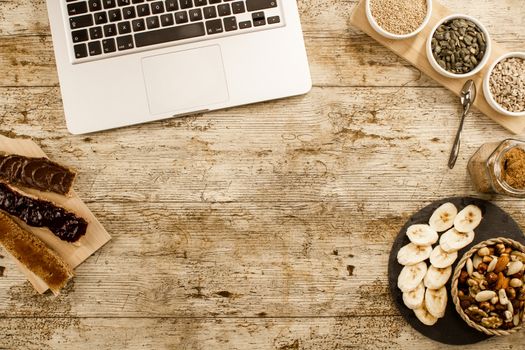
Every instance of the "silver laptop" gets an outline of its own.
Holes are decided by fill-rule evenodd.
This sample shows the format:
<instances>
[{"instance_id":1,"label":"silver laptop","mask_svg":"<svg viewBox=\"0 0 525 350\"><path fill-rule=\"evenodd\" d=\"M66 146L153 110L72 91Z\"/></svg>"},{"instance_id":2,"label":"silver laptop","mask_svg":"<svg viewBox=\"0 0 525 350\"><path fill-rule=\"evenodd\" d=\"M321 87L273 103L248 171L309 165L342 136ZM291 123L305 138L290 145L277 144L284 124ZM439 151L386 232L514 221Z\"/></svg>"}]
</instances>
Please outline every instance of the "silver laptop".
<instances>
[{"instance_id":1,"label":"silver laptop","mask_svg":"<svg viewBox=\"0 0 525 350\"><path fill-rule=\"evenodd\" d=\"M72 134L81 134L162 119L306 93L312 86L297 7L296 0L47 0L47 4L67 126Z\"/></svg>"}]
</instances>

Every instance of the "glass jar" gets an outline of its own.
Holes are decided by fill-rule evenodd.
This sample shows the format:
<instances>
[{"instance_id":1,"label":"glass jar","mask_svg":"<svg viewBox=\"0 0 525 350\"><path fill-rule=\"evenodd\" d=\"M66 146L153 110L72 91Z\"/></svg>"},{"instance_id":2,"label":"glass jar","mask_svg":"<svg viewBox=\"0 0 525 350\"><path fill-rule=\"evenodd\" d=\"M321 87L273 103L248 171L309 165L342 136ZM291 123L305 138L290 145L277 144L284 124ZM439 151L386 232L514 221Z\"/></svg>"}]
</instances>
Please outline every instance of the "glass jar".
<instances>
[{"instance_id":1,"label":"glass jar","mask_svg":"<svg viewBox=\"0 0 525 350\"><path fill-rule=\"evenodd\" d=\"M472 181L477 191L484 193L495 193L517 197L525 197L525 186L518 188L510 186L505 179L506 173L506 161L510 156L509 152L514 149L518 148L524 151L518 153L523 156L523 175L516 182L522 181L525 185L525 142L513 139L507 139L502 142L491 143L487 143L481 146L471 158L468 164L468 171ZM516 166L521 167L521 161Z\"/></svg>"}]
</instances>

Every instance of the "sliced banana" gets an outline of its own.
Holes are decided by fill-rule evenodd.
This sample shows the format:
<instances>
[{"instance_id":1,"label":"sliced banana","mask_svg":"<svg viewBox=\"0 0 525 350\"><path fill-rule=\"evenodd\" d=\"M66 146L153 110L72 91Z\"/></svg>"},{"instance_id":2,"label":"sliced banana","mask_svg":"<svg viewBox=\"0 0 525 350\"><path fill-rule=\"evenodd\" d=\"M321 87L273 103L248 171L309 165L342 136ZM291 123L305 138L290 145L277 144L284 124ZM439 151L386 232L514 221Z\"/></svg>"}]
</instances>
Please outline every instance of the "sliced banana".
<instances>
[{"instance_id":1,"label":"sliced banana","mask_svg":"<svg viewBox=\"0 0 525 350\"><path fill-rule=\"evenodd\" d=\"M436 268L435 266L431 265L428 269L424 279L424 284L426 288L433 289L439 289L446 285L451 275L452 271L452 267L450 266L443 268Z\"/></svg>"},{"instance_id":2,"label":"sliced banana","mask_svg":"<svg viewBox=\"0 0 525 350\"><path fill-rule=\"evenodd\" d=\"M417 288L424 278L426 274L427 270L427 266L425 262L421 262L414 265L408 265L403 268L398 277L398 285L399 289L403 292L409 292Z\"/></svg>"},{"instance_id":3,"label":"sliced banana","mask_svg":"<svg viewBox=\"0 0 525 350\"><path fill-rule=\"evenodd\" d=\"M423 305L425 292L425 288L423 282L419 282L421 283L413 290L408 292L404 292L403 295L403 301L406 306L410 309L415 309L419 308Z\"/></svg>"},{"instance_id":4,"label":"sliced banana","mask_svg":"<svg viewBox=\"0 0 525 350\"><path fill-rule=\"evenodd\" d=\"M429 225L423 224L418 224L410 226L407 230L407 235L411 242L417 245L422 246L432 245L432 244L436 243L439 237L436 231L432 229Z\"/></svg>"},{"instance_id":5,"label":"sliced banana","mask_svg":"<svg viewBox=\"0 0 525 350\"><path fill-rule=\"evenodd\" d=\"M398 262L402 265L413 265L425 260L429 257L432 250L432 246L419 246L413 243L409 243L401 248L397 254L397 258Z\"/></svg>"},{"instance_id":6,"label":"sliced banana","mask_svg":"<svg viewBox=\"0 0 525 350\"><path fill-rule=\"evenodd\" d=\"M430 313L429 313L424 304L423 304L421 308L415 309L414 312L417 318L424 324L430 326L434 325L438 320L439 319L435 317Z\"/></svg>"},{"instance_id":7,"label":"sliced banana","mask_svg":"<svg viewBox=\"0 0 525 350\"><path fill-rule=\"evenodd\" d=\"M437 318L444 317L448 298L446 287L442 287L439 289L426 289L425 296L425 306L428 312L433 316Z\"/></svg>"},{"instance_id":8,"label":"sliced banana","mask_svg":"<svg viewBox=\"0 0 525 350\"><path fill-rule=\"evenodd\" d=\"M474 231L464 232L460 232L454 228L452 228L443 234L442 234L439 240L439 243L442 249L446 252L452 252L457 251L465 247L471 243L474 239L475 234Z\"/></svg>"},{"instance_id":9,"label":"sliced banana","mask_svg":"<svg viewBox=\"0 0 525 350\"><path fill-rule=\"evenodd\" d=\"M443 250L440 245L437 245L432 251L430 255L430 261L433 266L439 268L445 268L451 266L457 258L458 255L457 252L448 253Z\"/></svg>"},{"instance_id":10,"label":"sliced banana","mask_svg":"<svg viewBox=\"0 0 525 350\"><path fill-rule=\"evenodd\" d=\"M449 202L442 205L434 211L431 217L430 216L429 224L431 228L438 232L443 232L451 228L454 224L454 220L458 212L458 211L454 204Z\"/></svg>"},{"instance_id":11,"label":"sliced banana","mask_svg":"<svg viewBox=\"0 0 525 350\"><path fill-rule=\"evenodd\" d=\"M474 205L468 205L458 213L454 220L454 226L457 231L462 232L469 232L474 230L478 226L482 219L482 214L481 209Z\"/></svg>"}]
</instances>

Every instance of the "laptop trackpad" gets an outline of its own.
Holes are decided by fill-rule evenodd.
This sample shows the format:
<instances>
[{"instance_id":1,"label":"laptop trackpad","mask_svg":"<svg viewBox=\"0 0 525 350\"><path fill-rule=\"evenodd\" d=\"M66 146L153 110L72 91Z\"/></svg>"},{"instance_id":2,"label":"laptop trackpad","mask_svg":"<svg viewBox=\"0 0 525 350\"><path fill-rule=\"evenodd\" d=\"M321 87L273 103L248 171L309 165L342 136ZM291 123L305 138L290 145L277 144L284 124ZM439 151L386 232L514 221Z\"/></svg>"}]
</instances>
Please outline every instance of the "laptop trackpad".
<instances>
[{"instance_id":1,"label":"laptop trackpad","mask_svg":"<svg viewBox=\"0 0 525 350\"><path fill-rule=\"evenodd\" d=\"M227 101L229 97L220 47L216 45L173 53L142 58L142 66L151 114L158 114L191 109L198 110L201 106L203 110L214 104Z\"/></svg>"}]
</instances>

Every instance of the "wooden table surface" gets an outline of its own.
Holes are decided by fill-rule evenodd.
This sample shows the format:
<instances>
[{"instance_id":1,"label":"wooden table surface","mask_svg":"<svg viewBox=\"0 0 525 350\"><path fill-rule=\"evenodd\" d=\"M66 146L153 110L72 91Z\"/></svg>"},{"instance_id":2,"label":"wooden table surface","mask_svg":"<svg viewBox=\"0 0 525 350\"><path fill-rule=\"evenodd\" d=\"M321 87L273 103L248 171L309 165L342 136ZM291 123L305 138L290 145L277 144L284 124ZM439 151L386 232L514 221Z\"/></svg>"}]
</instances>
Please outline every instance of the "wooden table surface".
<instances>
[{"instance_id":1,"label":"wooden table surface","mask_svg":"<svg viewBox=\"0 0 525 350\"><path fill-rule=\"evenodd\" d=\"M460 110L456 97L347 23L356 0L301 0L299 4L314 84L312 91L304 96L82 136L69 135L65 126L44 0L0 0L0 133L14 137L32 137L52 158L80 169L77 190L114 239L77 269L77 276L60 297L37 294L7 257L0 261L7 268L0 280L0 349L260 349L295 350L368 348L435 349L445 347L421 336L404 322L390 299L387 282L387 259L393 239L409 215L433 200L452 195L475 195L466 172L467 158L485 141L498 141L513 135L476 111L466 123L462 150L456 168L451 172L446 165ZM525 49L525 8L520 0L445 0L445 5L483 20L496 41L511 50ZM524 332L504 338L492 339L467 349L517 349L525 340ZM525 203L521 200L492 197L525 228Z\"/></svg>"}]
</instances>

